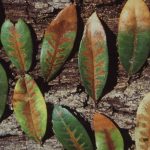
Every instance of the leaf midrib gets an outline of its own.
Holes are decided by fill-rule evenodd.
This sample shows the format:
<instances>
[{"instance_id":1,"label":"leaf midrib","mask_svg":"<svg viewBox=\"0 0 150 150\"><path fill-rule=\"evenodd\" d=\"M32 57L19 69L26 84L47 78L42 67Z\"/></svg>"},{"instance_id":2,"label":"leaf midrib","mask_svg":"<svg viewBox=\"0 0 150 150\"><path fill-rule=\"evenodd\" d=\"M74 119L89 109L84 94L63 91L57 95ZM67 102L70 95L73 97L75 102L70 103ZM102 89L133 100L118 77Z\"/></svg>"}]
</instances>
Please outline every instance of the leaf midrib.
<instances>
[{"instance_id":1,"label":"leaf midrib","mask_svg":"<svg viewBox=\"0 0 150 150\"><path fill-rule=\"evenodd\" d=\"M40 140L36 132L36 128L34 124L34 118L32 114L34 114L32 112L32 108L30 102L31 104L31 100L33 100L31 96L29 91L28 90L27 86L26 84L27 93L27 97L29 97L29 101L27 102L30 108L30 112L29 110L30 114L32 123L32 126L34 130L34 134L36 138L35 139L38 143ZM33 89L32 88L32 90L33 90Z\"/></svg>"},{"instance_id":2,"label":"leaf midrib","mask_svg":"<svg viewBox=\"0 0 150 150\"><path fill-rule=\"evenodd\" d=\"M137 43L137 22L135 8L134 10L134 14L135 14L134 18L135 22L135 27L133 31L134 33L133 34L134 38L133 47L132 56L130 60L130 66L129 71L129 75L132 74L134 64L135 60L135 55ZM132 59L132 64L131 62Z\"/></svg>"},{"instance_id":3,"label":"leaf midrib","mask_svg":"<svg viewBox=\"0 0 150 150\"><path fill-rule=\"evenodd\" d=\"M15 40L14 44L16 45L15 51L17 55L15 56L19 59L20 63L20 64L22 68L20 69L24 69L22 71L26 70L25 69L25 65L23 59L24 59L21 52L20 51L21 47L20 49L20 45L17 39L17 32L14 26L12 29L12 33L14 36L14 42Z\"/></svg>"},{"instance_id":4,"label":"leaf midrib","mask_svg":"<svg viewBox=\"0 0 150 150\"><path fill-rule=\"evenodd\" d=\"M92 88L92 93L93 93L93 100L96 101L96 88L95 87L97 85L95 84L95 65L94 65L94 55L92 50L93 48L92 48L93 46L92 40L91 40L92 38L91 38L92 36L90 31L89 41L88 41L89 42L88 45L90 45L88 46L89 47L89 50L91 52L92 56L91 56L92 61L91 62L93 63L91 65L93 69L92 71L93 73L92 73L92 86L93 88ZM88 33L87 33L88 34ZM89 41L90 41L90 42Z\"/></svg>"},{"instance_id":5,"label":"leaf midrib","mask_svg":"<svg viewBox=\"0 0 150 150\"><path fill-rule=\"evenodd\" d=\"M62 123L66 129L69 134L71 138L71 140L74 144L75 148L77 148L77 150L84 150L80 144L78 142L75 137L73 133L67 126L67 125L58 111L56 109L57 113L58 117L59 116Z\"/></svg>"}]
</instances>

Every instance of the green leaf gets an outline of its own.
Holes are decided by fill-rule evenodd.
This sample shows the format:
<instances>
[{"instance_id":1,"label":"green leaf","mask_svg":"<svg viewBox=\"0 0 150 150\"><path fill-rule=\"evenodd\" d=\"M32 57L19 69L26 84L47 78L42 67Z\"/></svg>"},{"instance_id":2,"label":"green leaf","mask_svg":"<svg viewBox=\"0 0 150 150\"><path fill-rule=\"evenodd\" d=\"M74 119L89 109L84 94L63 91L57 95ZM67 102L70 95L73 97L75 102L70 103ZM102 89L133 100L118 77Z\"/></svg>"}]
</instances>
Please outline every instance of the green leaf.
<instances>
[{"instance_id":1,"label":"green leaf","mask_svg":"<svg viewBox=\"0 0 150 150\"><path fill-rule=\"evenodd\" d=\"M0 65L0 118L1 118L4 112L6 104L7 96L8 89L8 85L7 76L5 71L1 64Z\"/></svg>"},{"instance_id":2,"label":"green leaf","mask_svg":"<svg viewBox=\"0 0 150 150\"><path fill-rule=\"evenodd\" d=\"M1 41L4 48L11 61L15 66L18 69L23 72L26 71L28 71L31 65L32 59L32 41L30 32L28 27L24 21L20 19L19 19L15 26L13 24L10 20L6 20L3 24L1 30Z\"/></svg>"},{"instance_id":3,"label":"green leaf","mask_svg":"<svg viewBox=\"0 0 150 150\"><path fill-rule=\"evenodd\" d=\"M48 26L45 32L45 34L42 46L40 62L42 74L46 81L47 80L48 81L53 79L69 56L73 47L76 35L77 29L77 14L75 5L71 4L62 10L57 16Z\"/></svg>"},{"instance_id":4,"label":"green leaf","mask_svg":"<svg viewBox=\"0 0 150 150\"><path fill-rule=\"evenodd\" d=\"M105 116L101 114L97 113L96 114L95 112L93 121L94 123L94 127L96 142L97 150L124 150L124 146L123 139L120 133L120 132L110 119L109 119Z\"/></svg>"},{"instance_id":5,"label":"green leaf","mask_svg":"<svg viewBox=\"0 0 150 150\"><path fill-rule=\"evenodd\" d=\"M53 129L55 134L57 138L63 145L65 149L70 150L93 150L93 147L90 139L85 129L82 125L69 111L64 108L63 108L60 106L55 106L53 112L52 117Z\"/></svg>"},{"instance_id":6,"label":"green leaf","mask_svg":"<svg viewBox=\"0 0 150 150\"><path fill-rule=\"evenodd\" d=\"M88 93L93 99L96 103L96 99L97 101L101 95L107 79L108 69L108 52L107 47L106 36L102 25L96 14L97 13L93 13L91 17L88 20L85 26L85 28L81 43L80 42L79 59L79 69L81 77L82 82Z\"/></svg>"},{"instance_id":7,"label":"green leaf","mask_svg":"<svg viewBox=\"0 0 150 150\"><path fill-rule=\"evenodd\" d=\"M149 54L150 50L150 14L149 10L144 1L145 0L128 0L123 9L120 16L119 22L118 41L118 49L120 60L125 69L128 73L130 75L131 75L137 72L142 67L146 60Z\"/></svg>"},{"instance_id":8,"label":"green leaf","mask_svg":"<svg viewBox=\"0 0 150 150\"><path fill-rule=\"evenodd\" d=\"M41 92L34 80L28 75L25 75L25 77L20 77L16 84L13 97L13 106L15 114L17 120L21 126L22 130L31 138L38 142L40 142L45 133L46 129L47 121L47 111L45 102Z\"/></svg>"},{"instance_id":9,"label":"green leaf","mask_svg":"<svg viewBox=\"0 0 150 150\"><path fill-rule=\"evenodd\" d=\"M138 108L137 113L136 121L135 136L136 150L149 150L150 146L150 93L148 93L141 102Z\"/></svg>"}]
</instances>

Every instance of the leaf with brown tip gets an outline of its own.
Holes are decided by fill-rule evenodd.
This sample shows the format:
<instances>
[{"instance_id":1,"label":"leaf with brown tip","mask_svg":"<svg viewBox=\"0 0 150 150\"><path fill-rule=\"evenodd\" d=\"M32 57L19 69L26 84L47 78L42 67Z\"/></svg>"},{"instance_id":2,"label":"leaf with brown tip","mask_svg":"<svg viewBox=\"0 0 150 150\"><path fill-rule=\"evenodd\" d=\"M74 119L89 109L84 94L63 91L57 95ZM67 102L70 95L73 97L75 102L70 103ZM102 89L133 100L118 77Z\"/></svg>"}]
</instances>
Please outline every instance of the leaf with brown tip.
<instances>
[{"instance_id":1,"label":"leaf with brown tip","mask_svg":"<svg viewBox=\"0 0 150 150\"><path fill-rule=\"evenodd\" d=\"M149 150L150 146L150 93L148 93L141 102L138 108L137 112L136 123L135 136L136 146L136 150Z\"/></svg>"},{"instance_id":2,"label":"leaf with brown tip","mask_svg":"<svg viewBox=\"0 0 150 150\"><path fill-rule=\"evenodd\" d=\"M29 75L25 75L25 77L20 77L20 78L17 82L14 90L13 101L13 106L15 114L17 120L21 126L22 130L31 138L38 142L40 142L45 134L47 122L47 111L45 102L41 92L38 87L34 80Z\"/></svg>"},{"instance_id":3,"label":"leaf with brown tip","mask_svg":"<svg viewBox=\"0 0 150 150\"><path fill-rule=\"evenodd\" d=\"M97 13L93 13L86 23L84 32L81 43L80 44L80 48L78 58L79 56L79 69L81 77L82 82L88 93L94 100L95 102L99 99L101 95L107 79L108 71L108 54L106 38L105 32L101 23L99 19L96 14Z\"/></svg>"},{"instance_id":4,"label":"leaf with brown tip","mask_svg":"<svg viewBox=\"0 0 150 150\"><path fill-rule=\"evenodd\" d=\"M124 148L123 138L122 137L119 130L117 128L112 121L105 116L101 114L97 113L95 113L93 120L94 124L94 128L96 141L97 150L123 150Z\"/></svg>"},{"instance_id":5,"label":"leaf with brown tip","mask_svg":"<svg viewBox=\"0 0 150 150\"><path fill-rule=\"evenodd\" d=\"M130 76L135 73L138 72L145 62L149 54L150 50L150 14L149 9L146 5L144 1L145 0L128 0L125 5L121 13L119 21L118 41L118 49L120 60L125 69L128 73Z\"/></svg>"},{"instance_id":6,"label":"leaf with brown tip","mask_svg":"<svg viewBox=\"0 0 150 150\"><path fill-rule=\"evenodd\" d=\"M62 10L57 16L48 26L45 32L44 39L42 45L41 55L40 62L42 74L46 81L47 80L48 81L52 79L60 69L70 54L73 47L76 35L77 29L77 16L76 7L73 3Z\"/></svg>"}]
</instances>

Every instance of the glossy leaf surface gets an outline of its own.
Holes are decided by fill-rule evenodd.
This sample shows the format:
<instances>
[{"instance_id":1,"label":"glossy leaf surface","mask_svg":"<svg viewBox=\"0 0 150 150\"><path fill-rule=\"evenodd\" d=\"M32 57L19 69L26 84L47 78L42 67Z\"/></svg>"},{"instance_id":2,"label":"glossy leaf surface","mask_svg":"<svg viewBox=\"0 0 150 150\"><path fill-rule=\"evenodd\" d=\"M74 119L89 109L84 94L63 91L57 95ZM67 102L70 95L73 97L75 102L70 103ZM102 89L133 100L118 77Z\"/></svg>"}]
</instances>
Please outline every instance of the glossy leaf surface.
<instances>
[{"instance_id":1,"label":"glossy leaf surface","mask_svg":"<svg viewBox=\"0 0 150 150\"><path fill-rule=\"evenodd\" d=\"M94 127L96 142L97 150L124 150L124 146L123 139L121 135L119 130L117 128L112 121L105 116L101 114L97 113L95 113L93 121L94 123Z\"/></svg>"},{"instance_id":2,"label":"glossy leaf surface","mask_svg":"<svg viewBox=\"0 0 150 150\"><path fill-rule=\"evenodd\" d=\"M70 54L73 47L76 35L77 29L77 16L76 9L75 5L71 4L62 10L57 16L48 26L45 32L45 34L42 46L40 63L41 65L41 70L44 78L48 81L52 79L60 69Z\"/></svg>"},{"instance_id":3,"label":"glossy leaf surface","mask_svg":"<svg viewBox=\"0 0 150 150\"><path fill-rule=\"evenodd\" d=\"M121 13L119 22L118 41L118 49L120 60L122 64L128 73L130 75L131 75L137 72L142 67L146 60L149 54L150 50L150 14L149 10L144 1L145 0L128 0L123 9Z\"/></svg>"},{"instance_id":4,"label":"glossy leaf surface","mask_svg":"<svg viewBox=\"0 0 150 150\"><path fill-rule=\"evenodd\" d=\"M7 96L8 89L8 85L7 76L5 71L1 64L0 65L0 118L1 118L4 112L6 104Z\"/></svg>"},{"instance_id":5,"label":"glossy leaf surface","mask_svg":"<svg viewBox=\"0 0 150 150\"><path fill-rule=\"evenodd\" d=\"M136 150L149 150L150 146L150 93L148 93L141 102L138 108L137 112L136 123L135 136L136 146Z\"/></svg>"},{"instance_id":6,"label":"glossy leaf surface","mask_svg":"<svg viewBox=\"0 0 150 150\"><path fill-rule=\"evenodd\" d=\"M93 13L91 17L88 20L85 26L85 28L81 43L80 42L79 59L79 68L82 82L88 93L94 100L94 101L98 100L101 95L106 82L108 71L108 53L106 41L106 36L103 28L101 23L96 14L97 13Z\"/></svg>"},{"instance_id":7,"label":"glossy leaf surface","mask_svg":"<svg viewBox=\"0 0 150 150\"><path fill-rule=\"evenodd\" d=\"M5 50L11 61L15 66L18 69L23 72L26 71L28 71L31 65L32 59L32 41L30 32L28 27L24 21L20 19L19 19L15 26L13 24L10 20L6 20L3 24L1 30L1 41Z\"/></svg>"},{"instance_id":8,"label":"glossy leaf surface","mask_svg":"<svg viewBox=\"0 0 150 150\"><path fill-rule=\"evenodd\" d=\"M29 75L25 75L24 79L22 76L18 81L17 81L14 92L13 99L13 106L15 114L17 120L21 126L22 130L31 138L38 142L41 141L41 140L45 133L47 121L47 111L44 99L37 85L33 79Z\"/></svg>"},{"instance_id":9,"label":"glossy leaf surface","mask_svg":"<svg viewBox=\"0 0 150 150\"><path fill-rule=\"evenodd\" d=\"M82 125L67 109L63 108L60 106L55 106L54 109L52 116L53 129L55 134L58 139L63 145L65 149L70 150L93 150L93 147L89 137L86 131Z\"/></svg>"}]
</instances>

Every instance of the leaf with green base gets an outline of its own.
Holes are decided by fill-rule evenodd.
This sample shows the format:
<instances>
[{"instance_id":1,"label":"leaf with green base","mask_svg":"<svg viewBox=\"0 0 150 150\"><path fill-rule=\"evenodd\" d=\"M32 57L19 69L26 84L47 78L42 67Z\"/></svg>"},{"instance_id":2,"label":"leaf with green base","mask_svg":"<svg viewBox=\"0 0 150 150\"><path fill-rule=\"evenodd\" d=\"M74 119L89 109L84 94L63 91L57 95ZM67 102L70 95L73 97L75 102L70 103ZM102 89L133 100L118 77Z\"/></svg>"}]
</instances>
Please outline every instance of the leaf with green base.
<instances>
[{"instance_id":1,"label":"leaf with green base","mask_svg":"<svg viewBox=\"0 0 150 150\"><path fill-rule=\"evenodd\" d=\"M142 101L141 101L137 111L136 123L135 134L135 138L136 150L149 150L150 146L150 93L148 93L148 95L147 93Z\"/></svg>"},{"instance_id":2,"label":"leaf with green base","mask_svg":"<svg viewBox=\"0 0 150 150\"><path fill-rule=\"evenodd\" d=\"M73 3L62 10L57 16L48 26L45 32L44 41L43 39L41 54L40 60L41 70L43 76L46 81L52 80L56 75L67 59L70 54L73 47L76 36L77 28L77 16L76 7Z\"/></svg>"},{"instance_id":3,"label":"leaf with green base","mask_svg":"<svg viewBox=\"0 0 150 150\"><path fill-rule=\"evenodd\" d=\"M1 30L1 41L4 48L4 49L9 57L11 61L19 71L24 72L29 70L32 62L32 43L31 34L29 29L25 22L21 19L19 19L17 23L14 25L10 20L6 20L3 24Z\"/></svg>"},{"instance_id":4,"label":"leaf with green base","mask_svg":"<svg viewBox=\"0 0 150 150\"><path fill-rule=\"evenodd\" d=\"M79 69L81 77L82 82L88 93L93 99L95 103L100 97L102 93L107 79L108 71L108 52L106 38L105 32L101 23L99 19L96 14L97 13L93 13L86 23L84 32L81 43L80 44L80 48L78 58L79 56Z\"/></svg>"},{"instance_id":5,"label":"leaf with green base","mask_svg":"<svg viewBox=\"0 0 150 150\"><path fill-rule=\"evenodd\" d=\"M97 150L124 150L124 146L123 139L121 135L119 130L117 128L112 121L105 116L101 114L97 113L95 113L94 116L93 120L94 126L95 135L96 141Z\"/></svg>"},{"instance_id":6,"label":"leaf with green base","mask_svg":"<svg viewBox=\"0 0 150 150\"><path fill-rule=\"evenodd\" d=\"M0 63L0 118L1 118L4 112L6 104L7 97L8 87L8 82L6 73L4 69Z\"/></svg>"},{"instance_id":7,"label":"leaf with green base","mask_svg":"<svg viewBox=\"0 0 150 150\"><path fill-rule=\"evenodd\" d=\"M128 0L123 9L120 16L119 22L118 41L118 49L120 60L126 71L128 72L129 76L138 72L145 62L149 54L150 50L150 14L149 10L144 1L145 0Z\"/></svg>"},{"instance_id":8,"label":"leaf with green base","mask_svg":"<svg viewBox=\"0 0 150 150\"><path fill-rule=\"evenodd\" d=\"M38 142L40 142L42 139L45 133L47 124L47 111L45 102L41 92L34 80L30 76L26 74L25 77L20 77L16 84L14 91L13 100L12 102L16 118L18 122L21 126L22 130L31 138Z\"/></svg>"},{"instance_id":9,"label":"leaf with green base","mask_svg":"<svg viewBox=\"0 0 150 150\"><path fill-rule=\"evenodd\" d=\"M80 122L66 109L56 105L54 108L52 116L53 130L57 138L63 145L65 149L70 150L93 150L93 147L90 139L87 133L87 132Z\"/></svg>"}]
</instances>

